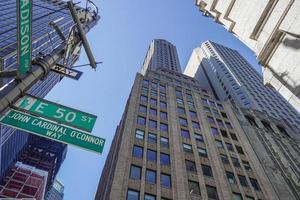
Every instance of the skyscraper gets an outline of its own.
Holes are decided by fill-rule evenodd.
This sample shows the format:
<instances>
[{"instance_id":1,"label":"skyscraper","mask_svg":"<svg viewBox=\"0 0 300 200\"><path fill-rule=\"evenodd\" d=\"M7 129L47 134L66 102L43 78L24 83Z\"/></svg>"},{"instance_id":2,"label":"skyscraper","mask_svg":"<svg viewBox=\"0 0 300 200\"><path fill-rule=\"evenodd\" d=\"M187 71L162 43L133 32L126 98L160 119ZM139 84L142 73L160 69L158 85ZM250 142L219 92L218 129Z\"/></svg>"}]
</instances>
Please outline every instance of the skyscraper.
<instances>
[{"instance_id":1,"label":"skyscraper","mask_svg":"<svg viewBox=\"0 0 300 200\"><path fill-rule=\"evenodd\" d=\"M200 48L195 48L189 62L185 70L184 74L194 77L199 80L205 80L201 77L204 73L208 77L211 86L220 100L231 99L240 107L250 108L265 112L272 117L283 120L294 128L296 132L294 134L299 134L300 128L300 114L284 99L280 93L274 89L264 86L262 77L237 51L210 41L207 41L202 44Z\"/></svg>"},{"instance_id":2,"label":"skyscraper","mask_svg":"<svg viewBox=\"0 0 300 200\"><path fill-rule=\"evenodd\" d=\"M154 44L165 43L165 40L154 40L149 47L141 74L137 74L121 120L115 134L101 177L95 199L100 200L137 200L141 199L150 200L220 199L224 200L241 199L280 199L280 194L276 193L265 173L233 111L229 102L222 102L215 99L212 93L201 88L200 82L181 73L179 62L176 68L164 65L144 65L151 60L157 60L156 55L162 54ZM163 56L159 63L165 63ZM175 52L177 49L172 45ZM144 66L152 66L148 68Z\"/></svg>"},{"instance_id":3,"label":"skyscraper","mask_svg":"<svg viewBox=\"0 0 300 200\"><path fill-rule=\"evenodd\" d=\"M299 35L300 18L299 13L300 2L296 0L280 1L276 0L272 1L264 0L255 1L249 0L248 1L242 0L227 1L215 0L196 0L196 4L203 13L204 16L210 16L218 23L223 25L228 31L232 33L254 51L260 63L263 67L263 77L265 85L270 85L281 93L284 98L288 101L300 112L300 69L299 65L300 59L300 50L299 46L300 42Z\"/></svg>"},{"instance_id":4,"label":"skyscraper","mask_svg":"<svg viewBox=\"0 0 300 200\"><path fill-rule=\"evenodd\" d=\"M63 200L64 194L64 186L61 182L56 179L55 180L51 188L47 194L46 198L44 199L49 200Z\"/></svg>"},{"instance_id":5,"label":"skyscraper","mask_svg":"<svg viewBox=\"0 0 300 200\"><path fill-rule=\"evenodd\" d=\"M62 41L52 25L50 25L50 22L55 22L62 32L66 39L68 38L69 32L74 25L73 20L67 7L66 6L66 2L59 0L35 0L33 4L32 25L32 45L33 49L32 54L33 59L39 56L48 54L59 45ZM17 52L16 47L17 20L16 19L16 1L13 0L0 1L1 12L0 29L0 70L11 70L17 68L16 59ZM0 124L0 156L1 160L0 165L0 177L3 177L6 170L17 160L18 156L29 138L25 132L16 130ZM29 92L31 94L38 97L43 97L61 80L62 76L51 71L48 76L34 85ZM81 18L86 16L85 26L84 28L86 32L92 27L94 26L99 18L96 13L89 12L85 15L84 9L77 7L77 10ZM72 66L74 62L78 60L79 55L72 55L67 63L67 67ZM4 88L6 83L7 83L11 80L1 78L0 87Z\"/></svg>"}]
</instances>

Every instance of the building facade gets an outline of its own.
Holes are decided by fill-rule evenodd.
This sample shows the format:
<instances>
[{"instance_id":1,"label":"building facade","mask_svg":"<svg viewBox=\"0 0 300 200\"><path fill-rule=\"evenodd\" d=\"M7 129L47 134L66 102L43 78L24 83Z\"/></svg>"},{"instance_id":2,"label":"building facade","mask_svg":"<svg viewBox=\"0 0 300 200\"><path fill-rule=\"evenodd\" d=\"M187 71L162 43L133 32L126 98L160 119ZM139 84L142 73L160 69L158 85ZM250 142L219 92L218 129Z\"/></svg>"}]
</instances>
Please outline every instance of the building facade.
<instances>
[{"instance_id":1,"label":"building facade","mask_svg":"<svg viewBox=\"0 0 300 200\"><path fill-rule=\"evenodd\" d=\"M270 85L281 93L284 98L288 101L300 112L300 69L299 64L300 60L299 56L300 52L300 18L299 13L300 1L296 0L270 0L247 0L196 0L196 4L205 16L212 16L217 23L223 24L225 28L236 36L250 48L254 51L260 63L263 67L263 77L265 85Z\"/></svg>"},{"instance_id":2,"label":"building facade","mask_svg":"<svg viewBox=\"0 0 300 200\"><path fill-rule=\"evenodd\" d=\"M68 9L66 7L66 2L59 0L36 0L33 5L32 24L32 49L33 47L32 56L33 60L37 56L45 55L51 53L53 49L60 45L62 42L59 36L52 26L48 24L52 21L55 22L62 32L65 37L68 38L69 32L74 24L73 20ZM12 70L17 68L16 59L17 52L16 37L17 30L16 9L16 1L12 0L0 1L1 12L0 29L0 71L5 70ZM3 177L5 173L14 162L18 160L18 157L28 140L28 135L26 133L0 124L0 177ZM45 79L38 82L30 89L29 93L35 96L43 98L54 86L57 83L61 80L62 76L53 72L51 72ZM86 32L95 25L99 17L92 13L87 13L87 22L84 28ZM78 60L79 55L72 55L67 63L67 67L73 66L71 65ZM1 78L0 88L4 88L11 79L5 78L7 79ZM79 14L84 9L77 8Z\"/></svg>"},{"instance_id":3,"label":"building facade","mask_svg":"<svg viewBox=\"0 0 300 200\"><path fill-rule=\"evenodd\" d=\"M246 137L244 132L231 108L231 104L216 100L212 93L201 88L200 82L183 74L179 70L156 66L155 70L147 69L145 75L137 74L136 78L119 125L116 131L101 177L95 199L100 200L116 199L125 200L156 200L217 199L228 200L281 199L274 189ZM152 50L150 46L147 54Z\"/></svg>"},{"instance_id":4,"label":"building facade","mask_svg":"<svg viewBox=\"0 0 300 200\"><path fill-rule=\"evenodd\" d=\"M64 194L64 186L59 180L55 179L55 181L54 181L52 186L48 192L45 199L48 200L63 200Z\"/></svg>"},{"instance_id":5,"label":"building facade","mask_svg":"<svg viewBox=\"0 0 300 200\"><path fill-rule=\"evenodd\" d=\"M36 168L29 165L24 164L20 162L16 162L14 166L10 168L9 173L6 174L5 178L1 181L0 186L0 195L1 199L3 198L12 199L10 198L26 199L26 198L30 199L43 200L44 198L46 185L47 181L47 177L48 173L45 171Z\"/></svg>"},{"instance_id":6,"label":"building facade","mask_svg":"<svg viewBox=\"0 0 300 200\"><path fill-rule=\"evenodd\" d=\"M295 131L291 136L296 138L300 137L296 135L300 133L300 113L284 99L280 93L273 88L265 87L263 84L263 80L261 76L237 51L210 41L206 41L198 48L194 49L186 68L184 74L188 75L197 79L203 81L203 73L207 77L210 82L208 85L209 88L213 89L217 97L221 100L229 99L235 102L239 107L250 108L264 112L266 112L271 117L284 120L286 124L293 127Z\"/></svg>"}]
</instances>

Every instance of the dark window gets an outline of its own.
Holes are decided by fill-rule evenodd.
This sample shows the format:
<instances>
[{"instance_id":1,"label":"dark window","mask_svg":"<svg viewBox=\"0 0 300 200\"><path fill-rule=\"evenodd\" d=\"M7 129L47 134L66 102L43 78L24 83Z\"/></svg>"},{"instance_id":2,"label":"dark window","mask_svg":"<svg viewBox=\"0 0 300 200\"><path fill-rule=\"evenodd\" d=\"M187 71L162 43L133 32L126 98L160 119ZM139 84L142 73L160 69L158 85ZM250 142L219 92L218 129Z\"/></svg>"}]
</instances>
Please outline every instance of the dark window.
<instances>
[{"instance_id":1,"label":"dark window","mask_svg":"<svg viewBox=\"0 0 300 200\"><path fill-rule=\"evenodd\" d=\"M183 143L183 149L185 152L192 153L193 152L192 147L191 145Z\"/></svg>"},{"instance_id":2,"label":"dark window","mask_svg":"<svg viewBox=\"0 0 300 200\"><path fill-rule=\"evenodd\" d=\"M152 108L150 108L150 112L149 110L150 115L155 116L157 115L157 110Z\"/></svg>"},{"instance_id":3,"label":"dark window","mask_svg":"<svg viewBox=\"0 0 300 200\"><path fill-rule=\"evenodd\" d=\"M148 98L147 96L141 95L140 97L140 101L143 102L147 102Z\"/></svg>"},{"instance_id":4,"label":"dark window","mask_svg":"<svg viewBox=\"0 0 300 200\"><path fill-rule=\"evenodd\" d=\"M170 156L167 154L161 153L160 156L160 161L162 165L170 165Z\"/></svg>"},{"instance_id":5,"label":"dark window","mask_svg":"<svg viewBox=\"0 0 300 200\"><path fill-rule=\"evenodd\" d=\"M151 143L156 143L157 142L157 138L156 134L150 133L148 133L148 142Z\"/></svg>"},{"instance_id":6,"label":"dark window","mask_svg":"<svg viewBox=\"0 0 300 200\"><path fill-rule=\"evenodd\" d=\"M195 132L194 137L195 135L195 140L198 142L204 142L204 139L202 135L200 134L196 134Z\"/></svg>"},{"instance_id":7,"label":"dark window","mask_svg":"<svg viewBox=\"0 0 300 200\"><path fill-rule=\"evenodd\" d=\"M142 105L140 105L139 108L139 112L144 113L148 112L147 111L147 107Z\"/></svg>"},{"instance_id":8,"label":"dark window","mask_svg":"<svg viewBox=\"0 0 300 200\"><path fill-rule=\"evenodd\" d=\"M198 122L192 121L192 127L195 129L200 129L200 126Z\"/></svg>"},{"instance_id":9,"label":"dark window","mask_svg":"<svg viewBox=\"0 0 300 200\"><path fill-rule=\"evenodd\" d=\"M146 119L144 117L138 116L137 121L138 124L141 125L145 125L146 123Z\"/></svg>"},{"instance_id":10,"label":"dark window","mask_svg":"<svg viewBox=\"0 0 300 200\"><path fill-rule=\"evenodd\" d=\"M244 154L244 152L242 148L243 147L237 146L235 146L238 153L243 154Z\"/></svg>"},{"instance_id":11,"label":"dark window","mask_svg":"<svg viewBox=\"0 0 300 200\"><path fill-rule=\"evenodd\" d=\"M179 122L181 126L187 126L188 124L187 120L183 118L179 118Z\"/></svg>"},{"instance_id":12,"label":"dark window","mask_svg":"<svg viewBox=\"0 0 300 200\"><path fill-rule=\"evenodd\" d=\"M156 171L151 170L147 169L146 170L146 178L145 178L147 183L156 184Z\"/></svg>"},{"instance_id":13,"label":"dark window","mask_svg":"<svg viewBox=\"0 0 300 200\"><path fill-rule=\"evenodd\" d=\"M230 122L225 122L227 128L232 129L233 129L233 128Z\"/></svg>"},{"instance_id":14,"label":"dark window","mask_svg":"<svg viewBox=\"0 0 300 200\"><path fill-rule=\"evenodd\" d=\"M161 186L168 188L171 188L171 176L166 174L161 173Z\"/></svg>"},{"instance_id":15,"label":"dark window","mask_svg":"<svg viewBox=\"0 0 300 200\"><path fill-rule=\"evenodd\" d=\"M195 162L189 161L190 160L185 160L186 168L186 170L193 173L197 173Z\"/></svg>"},{"instance_id":16,"label":"dark window","mask_svg":"<svg viewBox=\"0 0 300 200\"><path fill-rule=\"evenodd\" d=\"M156 151L150 150L148 148L147 153L147 160L149 161L156 162Z\"/></svg>"},{"instance_id":17,"label":"dark window","mask_svg":"<svg viewBox=\"0 0 300 200\"><path fill-rule=\"evenodd\" d=\"M144 136L145 132L141 130L137 129L135 133L135 136L137 139L144 140Z\"/></svg>"},{"instance_id":18,"label":"dark window","mask_svg":"<svg viewBox=\"0 0 300 200\"><path fill-rule=\"evenodd\" d=\"M238 158L232 157L231 158L234 166L240 168L241 166L239 162Z\"/></svg>"},{"instance_id":19,"label":"dark window","mask_svg":"<svg viewBox=\"0 0 300 200\"><path fill-rule=\"evenodd\" d=\"M189 179L188 183L189 189L189 193L193 195L198 195L202 194L200 192L199 184L198 182L190 181Z\"/></svg>"},{"instance_id":20,"label":"dark window","mask_svg":"<svg viewBox=\"0 0 300 200\"><path fill-rule=\"evenodd\" d=\"M160 126L160 131L162 131L167 132L168 130L168 125L166 124L161 123Z\"/></svg>"},{"instance_id":21,"label":"dark window","mask_svg":"<svg viewBox=\"0 0 300 200\"><path fill-rule=\"evenodd\" d=\"M252 186L255 190L260 191L261 190L257 180L252 178L250 178L250 181Z\"/></svg>"},{"instance_id":22,"label":"dark window","mask_svg":"<svg viewBox=\"0 0 300 200\"><path fill-rule=\"evenodd\" d=\"M220 110L223 110L224 109L223 105L218 103L217 105Z\"/></svg>"},{"instance_id":23,"label":"dark window","mask_svg":"<svg viewBox=\"0 0 300 200\"><path fill-rule=\"evenodd\" d=\"M245 176L238 175L239 180L241 185L244 187L248 187L248 184Z\"/></svg>"},{"instance_id":24,"label":"dark window","mask_svg":"<svg viewBox=\"0 0 300 200\"><path fill-rule=\"evenodd\" d=\"M233 146L231 143L226 143L226 146L229 151L234 151Z\"/></svg>"},{"instance_id":25,"label":"dark window","mask_svg":"<svg viewBox=\"0 0 300 200\"><path fill-rule=\"evenodd\" d=\"M185 130L181 129L181 136L185 138L188 138L189 140L190 136L189 131L187 130Z\"/></svg>"},{"instance_id":26,"label":"dark window","mask_svg":"<svg viewBox=\"0 0 300 200\"><path fill-rule=\"evenodd\" d=\"M234 174L231 172L226 171L226 175L229 183L232 184L236 184L236 182Z\"/></svg>"},{"instance_id":27,"label":"dark window","mask_svg":"<svg viewBox=\"0 0 300 200\"><path fill-rule=\"evenodd\" d=\"M191 118L197 118L197 116L196 112L192 111L189 111Z\"/></svg>"},{"instance_id":28,"label":"dark window","mask_svg":"<svg viewBox=\"0 0 300 200\"><path fill-rule=\"evenodd\" d=\"M218 196L216 187L211 186L207 185L206 186L207 194L209 199L219 200L217 199L219 199Z\"/></svg>"},{"instance_id":29,"label":"dark window","mask_svg":"<svg viewBox=\"0 0 300 200\"><path fill-rule=\"evenodd\" d=\"M238 141L238 140L235 134L234 133L230 133L232 139Z\"/></svg>"},{"instance_id":30,"label":"dark window","mask_svg":"<svg viewBox=\"0 0 300 200\"><path fill-rule=\"evenodd\" d=\"M177 110L179 114L185 115L185 109L181 107L177 107Z\"/></svg>"},{"instance_id":31,"label":"dark window","mask_svg":"<svg viewBox=\"0 0 300 200\"><path fill-rule=\"evenodd\" d=\"M160 108L162 109L166 109L167 107L167 106L166 102L164 102L160 101Z\"/></svg>"},{"instance_id":32,"label":"dark window","mask_svg":"<svg viewBox=\"0 0 300 200\"><path fill-rule=\"evenodd\" d=\"M248 161L242 161L244 167L246 171L252 171L251 167Z\"/></svg>"},{"instance_id":33,"label":"dark window","mask_svg":"<svg viewBox=\"0 0 300 200\"><path fill-rule=\"evenodd\" d=\"M139 192L137 191L133 191L135 190L128 189L127 194L127 199L125 200L139 200Z\"/></svg>"},{"instance_id":34,"label":"dark window","mask_svg":"<svg viewBox=\"0 0 300 200\"><path fill-rule=\"evenodd\" d=\"M141 167L135 166L136 165L131 165L130 173L130 177L131 179L140 180L141 176Z\"/></svg>"},{"instance_id":35,"label":"dark window","mask_svg":"<svg viewBox=\"0 0 300 200\"><path fill-rule=\"evenodd\" d=\"M144 199L145 200L156 200L156 196L148 194L145 194Z\"/></svg>"},{"instance_id":36,"label":"dark window","mask_svg":"<svg viewBox=\"0 0 300 200\"><path fill-rule=\"evenodd\" d=\"M133 153L132 153L134 157L142 158L143 156L143 148L139 146L136 146L136 144L133 148Z\"/></svg>"},{"instance_id":37,"label":"dark window","mask_svg":"<svg viewBox=\"0 0 300 200\"><path fill-rule=\"evenodd\" d=\"M207 150L203 148L200 148L199 146L198 151L199 156L204 157L208 158L206 157L208 157L207 152Z\"/></svg>"},{"instance_id":38,"label":"dark window","mask_svg":"<svg viewBox=\"0 0 300 200\"><path fill-rule=\"evenodd\" d=\"M167 113L165 112L160 111L160 117L161 119L165 119L166 121L167 117Z\"/></svg>"},{"instance_id":39,"label":"dark window","mask_svg":"<svg viewBox=\"0 0 300 200\"><path fill-rule=\"evenodd\" d=\"M219 133L217 128L211 127L211 133L213 136L217 136Z\"/></svg>"},{"instance_id":40,"label":"dark window","mask_svg":"<svg viewBox=\"0 0 300 200\"><path fill-rule=\"evenodd\" d=\"M226 114L227 113L221 112L222 117L227 118L228 118Z\"/></svg>"},{"instance_id":41,"label":"dark window","mask_svg":"<svg viewBox=\"0 0 300 200\"><path fill-rule=\"evenodd\" d=\"M227 138L228 136L227 132L223 130L221 130L221 132L222 136Z\"/></svg>"},{"instance_id":42,"label":"dark window","mask_svg":"<svg viewBox=\"0 0 300 200\"><path fill-rule=\"evenodd\" d=\"M160 137L160 143L161 147L169 148L169 139L164 137Z\"/></svg>"},{"instance_id":43,"label":"dark window","mask_svg":"<svg viewBox=\"0 0 300 200\"><path fill-rule=\"evenodd\" d=\"M223 163L225 164L229 164L229 160L227 155L221 154L220 153L220 157Z\"/></svg>"},{"instance_id":44,"label":"dark window","mask_svg":"<svg viewBox=\"0 0 300 200\"><path fill-rule=\"evenodd\" d=\"M217 123L220 127L224 127L224 125L223 121L217 119Z\"/></svg>"},{"instance_id":45,"label":"dark window","mask_svg":"<svg viewBox=\"0 0 300 200\"><path fill-rule=\"evenodd\" d=\"M157 122L153 120L149 120L149 128L153 128L153 129L157 128Z\"/></svg>"},{"instance_id":46,"label":"dark window","mask_svg":"<svg viewBox=\"0 0 300 200\"><path fill-rule=\"evenodd\" d=\"M211 167L207 165L201 165L203 173L203 175L211 177L213 177L213 175Z\"/></svg>"}]
</instances>

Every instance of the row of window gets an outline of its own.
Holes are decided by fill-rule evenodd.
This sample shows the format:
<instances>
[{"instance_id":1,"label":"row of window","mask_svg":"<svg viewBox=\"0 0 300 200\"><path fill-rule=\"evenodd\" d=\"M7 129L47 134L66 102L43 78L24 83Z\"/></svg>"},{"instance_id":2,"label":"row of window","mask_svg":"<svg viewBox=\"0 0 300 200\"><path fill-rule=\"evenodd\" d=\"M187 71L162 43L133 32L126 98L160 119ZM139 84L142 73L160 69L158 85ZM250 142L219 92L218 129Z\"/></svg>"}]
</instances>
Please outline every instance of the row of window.
<instances>
[{"instance_id":1,"label":"row of window","mask_svg":"<svg viewBox=\"0 0 300 200\"><path fill-rule=\"evenodd\" d=\"M140 102L146 103L147 105L148 101L148 97L145 95L141 95L140 98ZM159 103L160 109L166 109L167 107L167 103L163 101L160 101ZM154 98L150 98L150 105L155 106L157 106L158 101L156 101L158 100Z\"/></svg>"},{"instance_id":2,"label":"row of window","mask_svg":"<svg viewBox=\"0 0 300 200\"><path fill-rule=\"evenodd\" d=\"M148 122L148 127L152 129L156 129L157 127L157 121L152 119L149 119ZM146 124L146 118L141 116L138 116L137 120L137 124L141 126L145 126ZM167 132L168 130L168 125L164 123L160 123L159 126L160 127L160 131L162 131Z\"/></svg>"},{"instance_id":3,"label":"row of window","mask_svg":"<svg viewBox=\"0 0 300 200\"><path fill-rule=\"evenodd\" d=\"M167 148L169 148L169 139L165 137L161 136L160 136L159 140L160 144L160 147ZM140 140L144 140L145 136L145 131L138 129L137 129L135 133L135 138ZM148 143L151 143L156 144L157 142L157 135L154 133L149 132L148 135Z\"/></svg>"},{"instance_id":4,"label":"row of window","mask_svg":"<svg viewBox=\"0 0 300 200\"><path fill-rule=\"evenodd\" d=\"M153 108L149 108L149 115L155 117L157 116L157 109ZM142 113L146 114L147 112L147 106L143 105L139 105L139 112ZM168 120L167 119L167 113L163 111L160 111L159 114L160 115L160 119Z\"/></svg>"},{"instance_id":5,"label":"row of window","mask_svg":"<svg viewBox=\"0 0 300 200\"><path fill-rule=\"evenodd\" d=\"M229 183L232 184L237 184L237 182L234 174L231 172L226 171L226 176L227 178ZM238 174L238 178L240 183L243 187L249 187L249 185L245 176L239 175ZM255 190L259 191L261 190L257 180L253 178L249 178L250 182L252 186Z\"/></svg>"},{"instance_id":6,"label":"row of window","mask_svg":"<svg viewBox=\"0 0 300 200\"><path fill-rule=\"evenodd\" d=\"M139 147L141 146L134 145L133 148L132 156L138 158L143 158L143 147ZM147 149L147 161L154 162L158 161L157 160L157 152L153 150L149 149ZM164 153L160 153L160 161L161 165L165 165L168 166L170 165L170 155Z\"/></svg>"}]
</instances>

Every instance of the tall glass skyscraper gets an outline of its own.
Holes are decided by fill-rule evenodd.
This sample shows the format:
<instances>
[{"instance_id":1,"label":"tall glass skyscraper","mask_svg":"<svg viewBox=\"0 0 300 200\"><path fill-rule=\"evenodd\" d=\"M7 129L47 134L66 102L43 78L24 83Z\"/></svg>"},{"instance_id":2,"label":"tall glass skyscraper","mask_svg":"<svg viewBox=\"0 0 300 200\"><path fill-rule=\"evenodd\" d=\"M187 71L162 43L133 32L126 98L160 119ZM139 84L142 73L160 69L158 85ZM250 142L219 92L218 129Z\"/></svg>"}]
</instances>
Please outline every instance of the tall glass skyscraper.
<instances>
[{"instance_id":1,"label":"tall glass skyscraper","mask_svg":"<svg viewBox=\"0 0 300 200\"><path fill-rule=\"evenodd\" d=\"M158 60L158 64L144 65L141 74L137 74L121 120L115 134L99 183L95 199L100 200L188 200L192 199L229 200L279 199L283 197L276 193L246 136L237 118L233 112L230 102L221 102L214 97L213 93L202 88L202 84L195 79L182 74L178 60L174 60L170 62L169 58L162 48L157 48L154 44L163 44L164 49L171 49L176 52L175 46L164 40L153 40L149 48L146 57L145 62ZM163 55L159 59L156 55ZM176 62L177 66L171 65Z\"/></svg>"},{"instance_id":2,"label":"tall glass skyscraper","mask_svg":"<svg viewBox=\"0 0 300 200\"><path fill-rule=\"evenodd\" d=\"M66 2L59 0L33 0L32 29L32 33L33 41L32 45L33 49L32 55L33 59L38 56L49 54L54 49L60 45L62 41L57 33L49 23L54 21L67 39L68 37L70 29L75 25L66 4ZM9 70L17 68L16 59L17 53L16 49L17 45L16 31L17 27L16 14L16 0L6 0L0 2L0 20L0 70ZM13 162L16 161L20 152L23 148L27 141L28 137L26 133L21 131L16 130L0 124L0 156L1 160L0 167L0 177L3 177L4 173ZM38 82L30 89L29 93L38 97L43 97L61 80L62 76L53 72L51 72L45 79ZM84 28L86 32L93 26L95 25L99 18L95 13L88 12L87 16L89 20L86 24ZM77 60L79 55L72 56L67 64L69 68ZM11 79L1 79L0 87L4 89L6 82L7 84ZM77 11L82 14L84 9L77 7Z\"/></svg>"},{"instance_id":3,"label":"tall glass skyscraper","mask_svg":"<svg viewBox=\"0 0 300 200\"><path fill-rule=\"evenodd\" d=\"M210 41L207 41L202 44L200 48L195 48L185 70L184 74L194 77L200 81L204 79L199 78L205 73L210 81L211 88L213 88L217 97L221 100L229 99L236 103L239 107L250 108L265 112L270 116L279 119L284 120L286 124L292 126L299 135L300 133L300 115L297 110L286 101L278 91L269 87L264 86L262 76L235 50Z\"/></svg>"}]
</instances>

